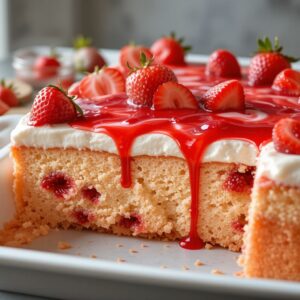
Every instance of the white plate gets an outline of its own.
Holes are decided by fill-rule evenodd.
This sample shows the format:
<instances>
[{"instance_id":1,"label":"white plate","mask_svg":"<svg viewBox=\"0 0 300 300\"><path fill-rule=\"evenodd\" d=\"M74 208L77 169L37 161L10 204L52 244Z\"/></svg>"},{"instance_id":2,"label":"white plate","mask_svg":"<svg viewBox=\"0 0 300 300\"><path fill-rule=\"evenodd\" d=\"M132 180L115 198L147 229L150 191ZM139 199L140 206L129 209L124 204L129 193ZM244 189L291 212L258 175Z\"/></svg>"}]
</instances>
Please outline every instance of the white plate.
<instances>
[{"instance_id":1,"label":"white plate","mask_svg":"<svg viewBox=\"0 0 300 300\"><path fill-rule=\"evenodd\" d=\"M48 236L40 238L22 249L0 247L0 289L53 297L72 299L151 299L155 298L178 299L184 298L195 299L202 297L206 299L227 299L256 297L289 298L300 298L300 284L291 282L264 280L252 280L237 278L233 274L240 270L235 261L239 254L222 249L189 251L180 248L177 243L144 240L96 233L87 231L51 231ZM6 185L3 177L5 171L2 167L2 163L8 156L8 146L4 146L4 150L0 150L0 226L12 217L14 211L13 202L10 192L11 186ZM0 143L2 148L9 140L9 134L20 116L6 116L0 118ZM57 244L61 241L67 242L73 245L71 249L59 250ZM211 275L213 268L222 271L225 275ZM199 260L205 264L200 267L195 266L195 260ZM121 260L125 262L116 262Z\"/></svg>"}]
</instances>

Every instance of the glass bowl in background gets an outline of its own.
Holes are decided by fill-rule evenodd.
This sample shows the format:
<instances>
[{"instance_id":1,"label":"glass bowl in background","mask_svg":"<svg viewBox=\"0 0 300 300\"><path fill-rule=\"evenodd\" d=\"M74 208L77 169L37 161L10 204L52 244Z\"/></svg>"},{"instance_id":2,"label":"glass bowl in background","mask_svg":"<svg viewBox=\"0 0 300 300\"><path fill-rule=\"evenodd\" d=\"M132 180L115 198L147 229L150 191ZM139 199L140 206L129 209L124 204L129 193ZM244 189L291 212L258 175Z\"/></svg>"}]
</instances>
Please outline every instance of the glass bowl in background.
<instances>
[{"instance_id":1,"label":"glass bowl in background","mask_svg":"<svg viewBox=\"0 0 300 300\"><path fill-rule=\"evenodd\" d=\"M35 46L33 47L23 48L18 50L14 52L13 61L13 67L16 73L16 77L21 80L28 83L36 90L40 89L50 84L54 84L62 87L66 89L75 81L75 70L73 64L73 51L69 48L59 47L55 48L55 52L57 56L58 61L60 62L60 66L56 67L56 71L53 73L53 67L45 67L42 72L49 75L45 76L40 76L40 74L35 67L35 63L40 56L49 56L51 53L51 48L48 46Z\"/></svg>"}]
</instances>

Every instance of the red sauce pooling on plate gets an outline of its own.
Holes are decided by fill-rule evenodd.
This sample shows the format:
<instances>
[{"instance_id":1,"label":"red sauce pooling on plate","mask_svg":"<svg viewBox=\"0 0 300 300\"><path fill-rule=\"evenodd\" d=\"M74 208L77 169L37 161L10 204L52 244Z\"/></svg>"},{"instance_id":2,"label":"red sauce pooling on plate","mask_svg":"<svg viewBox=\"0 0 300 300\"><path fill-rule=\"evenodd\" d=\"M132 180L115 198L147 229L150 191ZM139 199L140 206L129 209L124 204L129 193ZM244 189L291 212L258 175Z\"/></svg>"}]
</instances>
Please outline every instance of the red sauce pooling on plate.
<instances>
[{"instance_id":1,"label":"red sauce pooling on plate","mask_svg":"<svg viewBox=\"0 0 300 300\"><path fill-rule=\"evenodd\" d=\"M203 110L178 110L156 111L149 108L138 108L130 105L127 96L123 94L105 96L93 101L83 99L78 101L84 112L84 118L69 124L77 129L107 134L114 140L121 159L121 183L124 188L129 188L131 184L131 148L136 138L142 135L150 133L159 133L167 135L176 141L186 160L189 168L191 196L191 220L189 236L180 242L181 246L188 249L200 249L204 244L198 234L198 223L200 211L199 186L201 164L203 156L208 146L213 142L224 139L233 139L244 140L254 144L258 147L265 141L270 139L273 126L278 120L284 117L300 118L300 106L295 97L285 97L273 94L271 88L251 88L242 80L245 88L246 104L245 113L234 112L220 113L210 113ZM200 97L208 88L224 80L213 78L207 78L204 72L204 66L192 65L174 69L180 83L184 84L194 93L196 97Z\"/></svg>"}]
</instances>

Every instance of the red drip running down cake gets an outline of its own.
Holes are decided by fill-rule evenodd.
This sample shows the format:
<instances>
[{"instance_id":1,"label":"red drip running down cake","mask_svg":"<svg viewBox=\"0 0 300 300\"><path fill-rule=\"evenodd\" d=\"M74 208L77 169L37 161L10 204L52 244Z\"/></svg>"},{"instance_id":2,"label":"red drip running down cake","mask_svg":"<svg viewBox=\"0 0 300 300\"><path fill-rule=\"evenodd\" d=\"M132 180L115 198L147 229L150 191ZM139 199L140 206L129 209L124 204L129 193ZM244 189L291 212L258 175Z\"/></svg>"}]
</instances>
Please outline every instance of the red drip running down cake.
<instances>
[{"instance_id":1,"label":"red drip running down cake","mask_svg":"<svg viewBox=\"0 0 300 300\"><path fill-rule=\"evenodd\" d=\"M300 280L300 206L299 202L300 126L300 107L298 100L300 89L299 73L290 68L290 63L278 48L257 54L250 64L249 70L240 67L235 57L224 49L213 53L206 65L188 64L176 58L172 43L178 42L172 36L173 42L163 42L164 56L159 50L160 43L151 49L155 53L154 61L142 53L138 63L136 59L140 46L123 48L121 55L123 61L126 54L132 71L121 72L122 68L107 67L88 75L70 89L68 95L55 87L46 87L37 95L30 114L24 117L12 134L12 154L14 161L15 190L18 221L47 225L51 228L84 228L116 234L158 239L178 240L181 246L188 249L201 249L205 242L239 251L245 239L243 259L246 276Z\"/></svg>"}]
</instances>

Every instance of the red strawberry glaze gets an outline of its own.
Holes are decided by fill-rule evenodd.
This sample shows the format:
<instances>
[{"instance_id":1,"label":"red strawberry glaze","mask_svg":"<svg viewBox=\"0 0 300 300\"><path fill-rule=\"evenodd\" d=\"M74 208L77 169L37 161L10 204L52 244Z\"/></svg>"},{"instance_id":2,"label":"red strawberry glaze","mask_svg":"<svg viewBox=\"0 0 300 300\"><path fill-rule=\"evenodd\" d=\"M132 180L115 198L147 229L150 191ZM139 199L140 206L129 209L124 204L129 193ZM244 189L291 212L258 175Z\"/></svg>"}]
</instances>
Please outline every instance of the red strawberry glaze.
<instances>
[{"instance_id":1,"label":"red strawberry glaze","mask_svg":"<svg viewBox=\"0 0 300 300\"><path fill-rule=\"evenodd\" d=\"M176 141L186 159L189 168L191 195L191 220L189 236L180 242L181 246L188 249L198 249L203 247L203 242L197 231L199 213L199 189L200 171L203 154L210 144L221 139L235 139L244 140L254 144L258 147L271 137L273 125L280 119L287 116L300 119L300 106L297 102L297 98L274 95L271 88L253 88L246 85L246 80L241 80L245 88L246 107L245 113L232 112L222 113L211 113L201 110L176 110L156 111L146 107L138 108L129 104L126 94L121 94L101 97L95 102L84 99L78 99L79 103L84 112L84 118L75 122L70 123L71 126L78 129L108 134L114 141L121 159L121 183L124 188L129 188L131 184L131 171L130 167L131 157L131 148L135 139L139 136L149 133L161 133L169 136ZM179 82L189 87L199 101L204 91L223 80L205 77L205 65L191 65L185 67L173 68L178 78Z\"/></svg>"}]
</instances>

